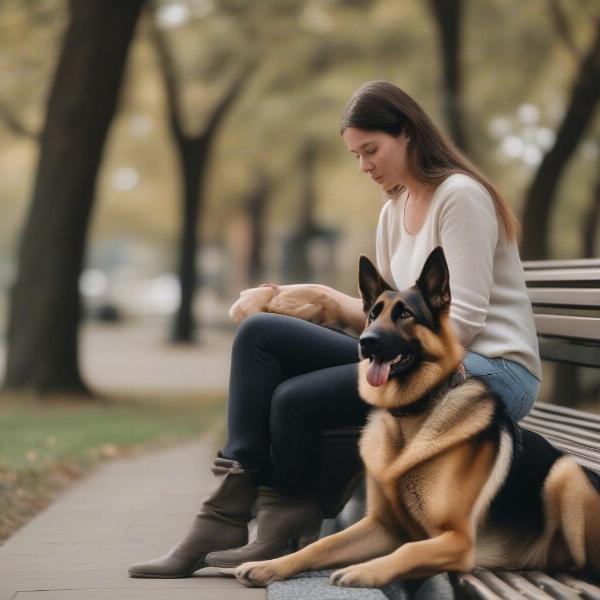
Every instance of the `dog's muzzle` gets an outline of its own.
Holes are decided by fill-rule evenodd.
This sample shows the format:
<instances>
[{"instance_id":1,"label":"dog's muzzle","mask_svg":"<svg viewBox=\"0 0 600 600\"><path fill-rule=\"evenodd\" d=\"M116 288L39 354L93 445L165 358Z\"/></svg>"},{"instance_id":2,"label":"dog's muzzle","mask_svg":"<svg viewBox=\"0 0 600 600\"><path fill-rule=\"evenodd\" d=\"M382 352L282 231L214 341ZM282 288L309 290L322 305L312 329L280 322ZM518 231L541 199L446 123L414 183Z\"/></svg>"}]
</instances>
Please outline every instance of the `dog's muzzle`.
<instances>
[{"instance_id":1,"label":"dog's muzzle","mask_svg":"<svg viewBox=\"0 0 600 600\"><path fill-rule=\"evenodd\" d=\"M410 342L399 339L397 335L391 334L370 332L363 334L359 340L360 354L363 359L369 358L370 364L366 376L369 384L375 387L385 384L389 379L407 371L414 362L417 354L417 348Z\"/></svg>"}]
</instances>

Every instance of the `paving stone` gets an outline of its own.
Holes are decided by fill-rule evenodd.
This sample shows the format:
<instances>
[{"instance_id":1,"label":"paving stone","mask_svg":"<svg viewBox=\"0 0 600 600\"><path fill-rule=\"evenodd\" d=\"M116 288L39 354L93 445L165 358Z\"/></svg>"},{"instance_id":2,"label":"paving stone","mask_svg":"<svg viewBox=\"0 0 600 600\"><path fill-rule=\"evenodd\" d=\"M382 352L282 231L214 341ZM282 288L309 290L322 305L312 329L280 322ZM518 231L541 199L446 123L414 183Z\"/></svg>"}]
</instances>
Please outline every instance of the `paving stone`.
<instances>
[{"instance_id":1,"label":"paving stone","mask_svg":"<svg viewBox=\"0 0 600 600\"><path fill-rule=\"evenodd\" d=\"M330 570L304 573L284 581L273 583L268 588L268 600L300 600L304 599L319 600L386 600L386 596L380 589L354 588L333 586L329 584L328 579L332 571Z\"/></svg>"}]
</instances>

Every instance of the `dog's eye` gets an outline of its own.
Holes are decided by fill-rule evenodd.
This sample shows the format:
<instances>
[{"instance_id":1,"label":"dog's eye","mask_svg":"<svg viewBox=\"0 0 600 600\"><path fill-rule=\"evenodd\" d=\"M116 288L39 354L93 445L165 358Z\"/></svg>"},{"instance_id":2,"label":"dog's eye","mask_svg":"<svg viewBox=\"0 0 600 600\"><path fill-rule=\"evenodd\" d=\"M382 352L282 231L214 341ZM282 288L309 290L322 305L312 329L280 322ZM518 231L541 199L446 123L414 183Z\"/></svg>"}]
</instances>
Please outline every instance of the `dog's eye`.
<instances>
[{"instance_id":1,"label":"dog's eye","mask_svg":"<svg viewBox=\"0 0 600 600\"><path fill-rule=\"evenodd\" d=\"M382 309L383 305L381 302L380 302L373 307L369 313L368 316L369 321L373 321L374 320L378 317Z\"/></svg>"},{"instance_id":2,"label":"dog's eye","mask_svg":"<svg viewBox=\"0 0 600 600\"><path fill-rule=\"evenodd\" d=\"M392 319L395 321L399 319L405 319L413 317L412 312L405 308L404 304L399 303L393 308Z\"/></svg>"}]
</instances>

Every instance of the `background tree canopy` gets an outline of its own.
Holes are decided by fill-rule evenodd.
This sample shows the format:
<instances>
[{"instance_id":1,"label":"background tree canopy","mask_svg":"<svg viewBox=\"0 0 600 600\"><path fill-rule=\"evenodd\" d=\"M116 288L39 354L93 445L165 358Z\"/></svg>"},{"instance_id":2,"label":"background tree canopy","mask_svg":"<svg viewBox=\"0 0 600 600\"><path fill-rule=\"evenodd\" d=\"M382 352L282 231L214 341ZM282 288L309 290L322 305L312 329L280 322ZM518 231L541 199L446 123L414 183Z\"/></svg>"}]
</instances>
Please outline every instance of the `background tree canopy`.
<instances>
[{"instance_id":1,"label":"background tree canopy","mask_svg":"<svg viewBox=\"0 0 600 600\"><path fill-rule=\"evenodd\" d=\"M125 68L116 113L108 118L108 139L98 136L99 168L89 179L90 232L83 244L83 268L148 277L177 272L188 302L181 301L175 339L191 329L195 283L211 285L224 300L235 296L240 289L261 279L282 280L291 273L303 274L352 293L356 289L356 259L360 251L373 255L374 233L382 197L358 170L339 138L339 116L351 93L366 80L389 79L413 95L499 187L520 216L526 215L523 250L528 257L565 258L598 255L600 128L597 106L600 94L600 10L594 0L428 0L294 0L245 2L238 0L128 0L123 4L145 6L130 16L138 22L130 40L123 41ZM0 183L0 293L6 292L15 278L18 243L34 197L42 193L48 206L59 202L60 189L49 189L36 166L41 147L41 161L57 147L46 137L51 128L49 90L73 109L81 99L59 87L59 58L72 34L98 26L85 21L86 7L84 0L4 0L0 5L0 66L5 75L0 82L0 158L4 170ZM76 179L78 165L65 165L57 181ZM67 131L73 118L65 116L54 131ZM63 223L70 220L71 209L64 207ZM111 2L93 9L104 15ZM91 33L77 43L94 42Z\"/></svg>"}]
</instances>

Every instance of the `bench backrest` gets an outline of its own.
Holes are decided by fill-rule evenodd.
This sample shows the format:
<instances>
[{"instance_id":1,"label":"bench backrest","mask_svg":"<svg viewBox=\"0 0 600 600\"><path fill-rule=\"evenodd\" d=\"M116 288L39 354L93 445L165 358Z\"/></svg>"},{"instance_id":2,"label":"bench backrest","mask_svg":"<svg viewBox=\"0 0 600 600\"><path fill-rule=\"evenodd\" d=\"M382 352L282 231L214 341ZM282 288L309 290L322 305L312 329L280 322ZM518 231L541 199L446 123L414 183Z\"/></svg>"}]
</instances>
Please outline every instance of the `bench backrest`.
<instances>
[{"instance_id":1,"label":"bench backrest","mask_svg":"<svg viewBox=\"0 0 600 600\"><path fill-rule=\"evenodd\" d=\"M541 355L543 359L594 367L600 367L600 259L580 259L563 261L527 261L523 263L528 291L533 307Z\"/></svg>"}]
</instances>

